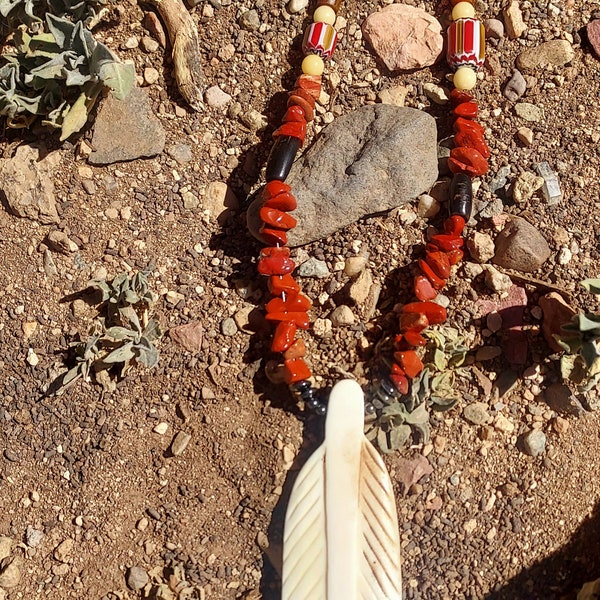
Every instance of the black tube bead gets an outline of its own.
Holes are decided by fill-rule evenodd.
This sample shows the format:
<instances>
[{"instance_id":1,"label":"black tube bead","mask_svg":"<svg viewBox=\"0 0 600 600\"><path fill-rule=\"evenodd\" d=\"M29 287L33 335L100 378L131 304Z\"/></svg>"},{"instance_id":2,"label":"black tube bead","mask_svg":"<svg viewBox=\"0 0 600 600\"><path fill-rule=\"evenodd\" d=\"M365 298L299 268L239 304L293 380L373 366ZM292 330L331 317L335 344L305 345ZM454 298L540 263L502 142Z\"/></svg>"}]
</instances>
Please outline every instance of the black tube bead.
<instances>
[{"instance_id":1,"label":"black tube bead","mask_svg":"<svg viewBox=\"0 0 600 600\"><path fill-rule=\"evenodd\" d=\"M267 182L275 180L285 181L290 171L296 155L301 145L301 140L292 136L278 136L273 145L267 163L265 177Z\"/></svg>"},{"instance_id":2,"label":"black tube bead","mask_svg":"<svg viewBox=\"0 0 600 600\"><path fill-rule=\"evenodd\" d=\"M456 173L453 177L450 188L449 210L450 216L456 215L461 217L467 221L470 219L472 208L472 183L470 177L462 173Z\"/></svg>"}]
</instances>

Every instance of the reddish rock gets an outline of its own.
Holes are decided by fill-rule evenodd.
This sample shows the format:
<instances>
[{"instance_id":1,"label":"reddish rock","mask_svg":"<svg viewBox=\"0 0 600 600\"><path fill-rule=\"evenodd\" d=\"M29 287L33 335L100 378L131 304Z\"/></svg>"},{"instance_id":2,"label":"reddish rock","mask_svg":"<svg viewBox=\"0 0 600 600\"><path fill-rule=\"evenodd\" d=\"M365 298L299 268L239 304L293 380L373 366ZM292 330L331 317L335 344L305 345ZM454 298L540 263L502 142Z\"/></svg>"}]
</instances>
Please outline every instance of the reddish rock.
<instances>
[{"instance_id":1,"label":"reddish rock","mask_svg":"<svg viewBox=\"0 0 600 600\"><path fill-rule=\"evenodd\" d=\"M491 154L486 142L482 133L472 128L470 129L466 127L462 126L456 134L455 132L454 142L457 147L464 147L476 149L484 158L489 158Z\"/></svg>"},{"instance_id":2,"label":"reddish rock","mask_svg":"<svg viewBox=\"0 0 600 600\"><path fill-rule=\"evenodd\" d=\"M439 21L422 9L408 5L395 3L387 6L369 15L362 25L362 31L365 38L370 44L379 58L390 71L419 69L434 64L442 52L443 48L443 38Z\"/></svg>"},{"instance_id":3,"label":"reddish rock","mask_svg":"<svg viewBox=\"0 0 600 600\"><path fill-rule=\"evenodd\" d=\"M318 99L321 93L322 80L321 76L302 74L298 78L294 87L302 89L308 93L316 100Z\"/></svg>"},{"instance_id":4,"label":"reddish rock","mask_svg":"<svg viewBox=\"0 0 600 600\"><path fill-rule=\"evenodd\" d=\"M201 349L203 334L203 327L201 323L197 321L194 322L174 327L169 330L169 334L171 338L185 349L192 353L198 353Z\"/></svg>"},{"instance_id":5,"label":"reddish rock","mask_svg":"<svg viewBox=\"0 0 600 600\"><path fill-rule=\"evenodd\" d=\"M586 29L589 41L593 48L597 56L600 57L600 18L589 22Z\"/></svg>"}]
</instances>

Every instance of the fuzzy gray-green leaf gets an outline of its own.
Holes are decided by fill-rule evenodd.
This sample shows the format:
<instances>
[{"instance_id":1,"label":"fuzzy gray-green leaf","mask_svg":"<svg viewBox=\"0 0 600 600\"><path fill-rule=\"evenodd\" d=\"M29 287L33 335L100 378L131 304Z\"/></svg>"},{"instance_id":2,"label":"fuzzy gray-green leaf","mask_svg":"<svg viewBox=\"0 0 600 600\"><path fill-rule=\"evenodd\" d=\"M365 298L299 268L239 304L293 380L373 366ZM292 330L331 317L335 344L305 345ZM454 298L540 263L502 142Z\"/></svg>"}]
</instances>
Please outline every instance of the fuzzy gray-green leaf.
<instances>
[{"instance_id":1,"label":"fuzzy gray-green leaf","mask_svg":"<svg viewBox=\"0 0 600 600\"><path fill-rule=\"evenodd\" d=\"M600 279L590 278L592 279L585 279L579 283L589 292L596 294L600 294Z\"/></svg>"}]
</instances>

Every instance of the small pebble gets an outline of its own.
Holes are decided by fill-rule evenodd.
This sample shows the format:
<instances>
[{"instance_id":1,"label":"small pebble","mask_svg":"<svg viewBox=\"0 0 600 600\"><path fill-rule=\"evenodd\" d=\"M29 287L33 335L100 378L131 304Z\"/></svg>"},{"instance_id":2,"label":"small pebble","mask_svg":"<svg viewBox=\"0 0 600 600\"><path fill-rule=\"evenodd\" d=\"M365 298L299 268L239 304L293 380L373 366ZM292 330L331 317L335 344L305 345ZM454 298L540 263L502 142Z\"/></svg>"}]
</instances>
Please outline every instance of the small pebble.
<instances>
[{"instance_id":1,"label":"small pebble","mask_svg":"<svg viewBox=\"0 0 600 600\"><path fill-rule=\"evenodd\" d=\"M220 109L224 108L228 105L232 98L229 94L222 90L217 84L208 88L205 92L204 97L205 101L209 107Z\"/></svg>"},{"instance_id":2,"label":"small pebble","mask_svg":"<svg viewBox=\"0 0 600 600\"><path fill-rule=\"evenodd\" d=\"M534 457L541 455L545 451L546 443L546 436L540 429L534 429L523 435L523 444L526 455L527 454Z\"/></svg>"},{"instance_id":3,"label":"small pebble","mask_svg":"<svg viewBox=\"0 0 600 600\"><path fill-rule=\"evenodd\" d=\"M304 10L309 6L309 0L290 0L286 7L287 11L291 14L295 14Z\"/></svg>"},{"instance_id":4,"label":"small pebble","mask_svg":"<svg viewBox=\"0 0 600 600\"><path fill-rule=\"evenodd\" d=\"M143 72L144 81L148 85L152 85L157 82L160 78L160 73L155 68L151 67L146 67Z\"/></svg>"},{"instance_id":5,"label":"small pebble","mask_svg":"<svg viewBox=\"0 0 600 600\"><path fill-rule=\"evenodd\" d=\"M221 333L226 336L230 337L236 335L238 328L234 318L228 317L221 322Z\"/></svg>"},{"instance_id":6,"label":"small pebble","mask_svg":"<svg viewBox=\"0 0 600 600\"><path fill-rule=\"evenodd\" d=\"M178 164L183 164L191 162L193 158L191 146L184 144L180 143L169 146L166 150L167 154L173 158Z\"/></svg>"},{"instance_id":7,"label":"small pebble","mask_svg":"<svg viewBox=\"0 0 600 600\"><path fill-rule=\"evenodd\" d=\"M504 36L504 25L502 21L498 19L487 19L485 22L485 32L487 37L494 39L502 39Z\"/></svg>"},{"instance_id":8,"label":"small pebble","mask_svg":"<svg viewBox=\"0 0 600 600\"><path fill-rule=\"evenodd\" d=\"M183 431L179 431L175 436L172 441L171 446L171 453L175 456L180 456L184 452L191 440L191 435Z\"/></svg>"},{"instance_id":9,"label":"small pebble","mask_svg":"<svg viewBox=\"0 0 600 600\"><path fill-rule=\"evenodd\" d=\"M253 32L258 30L260 26L260 20L258 14L256 10L252 9L253 10L248 10L243 13L242 14L239 19L239 24L241 28L247 31Z\"/></svg>"},{"instance_id":10,"label":"small pebble","mask_svg":"<svg viewBox=\"0 0 600 600\"><path fill-rule=\"evenodd\" d=\"M143 36L140 44L143 50L148 53L153 53L158 50L160 46L158 42L152 38L148 36Z\"/></svg>"},{"instance_id":11,"label":"small pebble","mask_svg":"<svg viewBox=\"0 0 600 600\"><path fill-rule=\"evenodd\" d=\"M350 307L344 305L340 305L333 310L329 316L333 327L339 327L346 326L354 324L356 320L355 316Z\"/></svg>"},{"instance_id":12,"label":"small pebble","mask_svg":"<svg viewBox=\"0 0 600 600\"><path fill-rule=\"evenodd\" d=\"M533 143L534 136L534 132L530 128L526 127L522 127L517 130L516 135L519 141L526 147L530 147Z\"/></svg>"},{"instance_id":13,"label":"small pebble","mask_svg":"<svg viewBox=\"0 0 600 600\"><path fill-rule=\"evenodd\" d=\"M142 567L138 566L134 566L129 569L127 573L126 580L127 586L131 589L136 590L140 590L144 588L147 584L149 580L149 577L147 573Z\"/></svg>"},{"instance_id":14,"label":"small pebble","mask_svg":"<svg viewBox=\"0 0 600 600\"><path fill-rule=\"evenodd\" d=\"M154 432L160 435L164 435L168 429L168 423L164 422L161 422L156 425L153 429Z\"/></svg>"}]
</instances>

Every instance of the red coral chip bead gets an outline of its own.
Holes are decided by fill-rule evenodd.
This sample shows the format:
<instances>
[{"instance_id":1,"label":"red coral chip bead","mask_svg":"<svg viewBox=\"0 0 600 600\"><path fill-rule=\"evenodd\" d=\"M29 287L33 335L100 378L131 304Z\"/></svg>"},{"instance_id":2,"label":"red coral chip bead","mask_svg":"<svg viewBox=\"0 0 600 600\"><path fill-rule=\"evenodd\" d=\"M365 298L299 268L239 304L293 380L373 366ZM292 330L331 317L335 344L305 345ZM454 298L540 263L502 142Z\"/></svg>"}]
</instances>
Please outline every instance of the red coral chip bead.
<instances>
[{"instance_id":1,"label":"red coral chip bead","mask_svg":"<svg viewBox=\"0 0 600 600\"><path fill-rule=\"evenodd\" d=\"M301 88L296 88L290 95L288 101L288 106L296 105L301 106L305 113L305 118L308 123L314 119L314 113L315 99L312 95Z\"/></svg>"},{"instance_id":2,"label":"red coral chip bead","mask_svg":"<svg viewBox=\"0 0 600 600\"><path fill-rule=\"evenodd\" d=\"M284 294L295 294L300 291L300 287L290 274L287 274L271 276L268 283L269 290L273 295L278 296Z\"/></svg>"},{"instance_id":3,"label":"red coral chip bead","mask_svg":"<svg viewBox=\"0 0 600 600\"><path fill-rule=\"evenodd\" d=\"M462 130L467 130L476 131L483 135L485 134L485 128L480 124L475 121L469 120L462 117L458 117L455 121L453 127L455 132L458 132Z\"/></svg>"},{"instance_id":4,"label":"red coral chip bead","mask_svg":"<svg viewBox=\"0 0 600 600\"><path fill-rule=\"evenodd\" d=\"M473 119L477 117L478 111L478 107L477 102L473 101L469 101L458 104L454 109L453 112L457 117L461 117L469 119Z\"/></svg>"},{"instance_id":5,"label":"red coral chip bead","mask_svg":"<svg viewBox=\"0 0 600 600\"><path fill-rule=\"evenodd\" d=\"M284 361L285 369L285 373L284 377L287 384L295 383L301 381L309 379L312 375L311 371L302 358L295 358Z\"/></svg>"},{"instance_id":6,"label":"red coral chip bead","mask_svg":"<svg viewBox=\"0 0 600 600\"><path fill-rule=\"evenodd\" d=\"M299 293L297 294L291 295L284 300L278 297L272 299L267 303L266 308L267 312L295 312L306 311L311 308L312 304L309 298L303 294Z\"/></svg>"},{"instance_id":7,"label":"red coral chip bead","mask_svg":"<svg viewBox=\"0 0 600 600\"><path fill-rule=\"evenodd\" d=\"M287 321L295 323L299 328L304 329L308 329L310 324L309 315L305 312L293 312L284 311L280 312L270 312L266 314L266 319L272 321Z\"/></svg>"},{"instance_id":8,"label":"red coral chip bead","mask_svg":"<svg viewBox=\"0 0 600 600\"><path fill-rule=\"evenodd\" d=\"M304 111L301 106L297 105L292 106L288 107L282 119L282 123L293 122L305 122L305 115Z\"/></svg>"},{"instance_id":9,"label":"red coral chip bead","mask_svg":"<svg viewBox=\"0 0 600 600\"><path fill-rule=\"evenodd\" d=\"M306 355L306 345L303 339L300 338L295 340L291 346L284 352L284 359L288 360L291 359L300 358Z\"/></svg>"},{"instance_id":10,"label":"red coral chip bead","mask_svg":"<svg viewBox=\"0 0 600 600\"><path fill-rule=\"evenodd\" d=\"M260 217L265 225L275 228L286 230L294 228L297 224L297 220L286 212L272 208L263 206L259 211Z\"/></svg>"},{"instance_id":11,"label":"red coral chip bead","mask_svg":"<svg viewBox=\"0 0 600 600\"><path fill-rule=\"evenodd\" d=\"M414 279L414 289L415 295L418 299L422 301L433 300L437 296L437 292L429 280L423 275L417 275Z\"/></svg>"},{"instance_id":12,"label":"red coral chip bead","mask_svg":"<svg viewBox=\"0 0 600 600\"><path fill-rule=\"evenodd\" d=\"M295 323L288 321L282 321L277 324L274 334L271 346L272 351L277 352L285 352L293 343L295 338L297 327Z\"/></svg>"},{"instance_id":13,"label":"red coral chip bead","mask_svg":"<svg viewBox=\"0 0 600 600\"><path fill-rule=\"evenodd\" d=\"M285 231L280 229L276 229L265 227L264 225L259 229L262 239L268 244L272 244L287 245L287 235Z\"/></svg>"},{"instance_id":14,"label":"red coral chip bead","mask_svg":"<svg viewBox=\"0 0 600 600\"><path fill-rule=\"evenodd\" d=\"M448 162L450 170L454 173L463 173L472 176L484 175L489 169L487 160L481 155L479 151L473 148L462 147L458 147L451 150Z\"/></svg>"},{"instance_id":15,"label":"red coral chip bead","mask_svg":"<svg viewBox=\"0 0 600 600\"><path fill-rule=\"evenodd\" d=\"M415 302L404 305L402 308L403 313L421 314L426 316L429 324L438 324L443 323L446 319L446 309L442 306L434 302L426 301L422 302Z\"/></svg>"},{"instance_id":16,"label":"red coral chip bead","mask_svg":"<svg viewBox=\"0 0 600 600\"><path fill-rule=\"evenodd\" d=\"M263 198L267 199L280 194L289 192L292 187L280 180L272 180L265 184L263 191Z\"/></svg>"},{"instance_id":17,"label":"red coral chip bead","mask_svg":"<svg viewBox=\"0 0 600 600\"><path fill-rule=\"evenodd\" d=\"M474 148L485 158L490 158L491 153L483 136L479 131L465 131L467 130L457 132L454 137L455 146L461 147Z\"/></svg>"},{"instance_id":18,"label":"red coral chip bead","mask_svg":"<svg viewBox=\"0 0 600 600\"><path fill-rule=\"evenodd\" d=\"M276 256L279 257L286 257L286 258L290 256L290 248L286 247L278 246L273 247L265 247L261 249L260 254L260 258Z\"/></svg>"},{"instance_id":19,"label":"red coral chip bead","mask_svg":"<svg viewBox=\"0 0 600 600\"><path fill-rule=\"evenodd\" d=\"M460 237L456 235L446 234L438 234L431 237L430 243L436 246L441 250L447 252L452 250L459 249L464 245L464 240Z\"/></svg>"},{"instance_id":20,"label":"red coral chip bead","mask_svg":"<svg viewBox=\"0 0 600 600\"><path fill-rule=\"evenodd\" d=\"M455 250L453 250L447 253L447 256L449 261L451 265L455 265L459 263L462 259L464 255L463 251L459 249Z\"/></svg>"},{"instance_id":21,"label":"red coral chip bead","mask_svg":"<svg viewBox=\"0 0 600 600\"><path fill-rule=\"evenodd\" d=\"M389 378L392 382L398 391L403 395L408 394L409 388L409 382L406 376L404 375L394 373L390 373Z\"/></svg>"},{"instance_id":22,"label":"red coral chip bead","mask_svg":"<svg viewBox=\"0 0 600 600\"><path fill-rule=\"evenodd\" d=\"M322 76L302 74L298 78L296 82L295 87L305 90L308 93L316 100L318 99L321 93L322 80Z\"/></svg>"},{"instance_id":23,"label":"red coral chip bead","mask_svg":"<svg viewBox=\"0 0 600 600\"><path fill-rule=\"evenodd\" d=\"M445 234L453 236L459 236L462 232L466 224L464 218L458 215L453 215L444 220L444 230Z\"/></svg>"},{"instance_id":24,"label":"red coral chip bead","mask_svg":"<svg viewBox=\"0 0 600 600\"><path fill-rule=\"evenodd\" d=\"M258 272L262 275L272 276L275 275L283 275L291 273L295 268L295 264L293 260L288 257L280 256L267 256L260 259L258 263Z\"/></svg>"},{"instance_id":25,"label":"red coral chip bead","mask_svg":"<svg viewBox=\"0 0 600 600\"><path fill-rule=\"evenodd\" d=\"M269 198L264 202L263 206L279 210L286 211L291 211L295 210L297 206L297 202L295 198L291 193L284 192Z\"/></svg>"},{"instance_id":26,"label":"red coral chip bead","mask_svg":"<svg viewBox=\"0 0 600 600\"><path fill-rule=\"evenodd\" d=\"M297 138L300 142L302 146L306 135L306 122L294 122L290 122L284 123L273 132L273 137L276 138L280 136L287 136Z\"/></svg>"},{"instance_id":27,"label":"red coral chip bead","mask_svg":"<svg viewBox=\"0 0 600 600\"><path fill-rule=\"evenodd\" d=\"M401 375L405 375L405 373L403 369L395 362L393 362L391 367L391 371L389 371L393 374Z\"/></svg>"},{"instance_id":28,"label":"red coral chip bead","mask_svg":"<svg viewBox=\"0 0 600 600\"><path fill-rule=\"evenodd\" d=\"M428 319L424 314L420 314L407 312L402 312L400 316L399 325L401 331L405 333L408 331L421 331L428 327L429 323Z\"/></svg>"},{"instance_id":29,"label":"red coral chip bead","mask_svg":"<svg viewBox=\"0 0 600 600\"><path fill-rule=\"evenodd\" d=\"M415 351L411 350L407 350L405 351L399 351L394 353L394 358L405 372L408 377L413 378L415 377L423 370L424 366L421 360Z\"/></svg>"},{"instance_id":30,"label":"red coral chip bead","mask_svg":"<svg viewBox=\"0 0 600 600\"><path fill-rule=\"evenodd\" d=\"M427 340L418 332L414 331L406 331L404 335L404 340L411 346L424 346L427 344Z\"/></svg>"},{"instance_id":31,"label":"red coral chip bead","mask_svg":"<svg viewBox=\"0 0 600 600\"><path fill-rule=\"evenodd\" d=\"M436 290L441 290L445 286L446 282L443 278L438 277L426 261L422 259L419 260L419 265L424 275L428 278L432 285Z\"/></svg>"},{"instance_id":32,"label":"red coral chip bead","mask_svg":"<svg viewBox=\"0 0 600 600\"><path fill-rule=\"evenodd\" d=\"M441 278L446 279L450 276L450 264L448 258L444 252L437 251L439 252L427 252L426 257L426 261L430 266L435 273Z\"/></svg>"},{"instance_id":33,"label":"red coral chip bead","mask_svg":"<svg viewBox=\"0 0 600 600\"><path fill-rule=\"evenodd\" d=\"M458 104L474 100L473 96L465 91L454 88L450 93L450 98L453 104L457 105Z\"/></svg>"}]
</instances>

